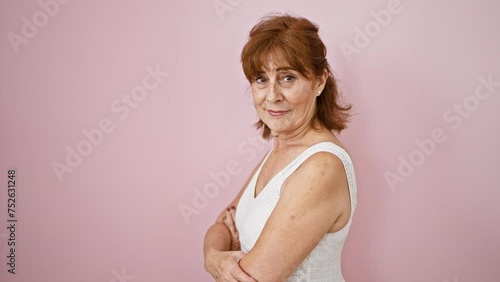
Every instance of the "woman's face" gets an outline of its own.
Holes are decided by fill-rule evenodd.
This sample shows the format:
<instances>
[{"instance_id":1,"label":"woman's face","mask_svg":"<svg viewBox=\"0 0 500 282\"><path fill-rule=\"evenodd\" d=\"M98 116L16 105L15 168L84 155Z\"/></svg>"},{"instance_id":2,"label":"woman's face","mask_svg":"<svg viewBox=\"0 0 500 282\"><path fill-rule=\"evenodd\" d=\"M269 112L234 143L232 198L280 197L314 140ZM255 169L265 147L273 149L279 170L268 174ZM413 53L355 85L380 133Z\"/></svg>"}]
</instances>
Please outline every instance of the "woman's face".
<instances>
[{"instance_id":1,"label":"woman's face","mask_svg":"<svg viewBox=\"0 0 500 282\"><path fill-rule=\"evenodd\" d=\"M283 135L293 135L295 131L299 132L309 125L309 121L314 118L316 104L314 103L319 92L323 90L324 84L317 81L311 81L292 68L286 65L278 65L270 56L262 73L253 80L251 86L255 107L259 117L270 129L272 136Z\"/></svg>"}]
</instances>

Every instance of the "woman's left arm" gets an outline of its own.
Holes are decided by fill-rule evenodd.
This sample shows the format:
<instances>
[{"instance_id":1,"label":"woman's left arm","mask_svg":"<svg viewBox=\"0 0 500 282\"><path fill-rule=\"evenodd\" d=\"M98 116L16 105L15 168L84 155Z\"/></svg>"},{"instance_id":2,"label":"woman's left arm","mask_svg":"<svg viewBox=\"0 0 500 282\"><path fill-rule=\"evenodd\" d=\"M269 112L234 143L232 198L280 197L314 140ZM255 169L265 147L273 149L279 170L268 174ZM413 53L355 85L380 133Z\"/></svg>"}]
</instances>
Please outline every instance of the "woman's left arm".
<instances>
[{"instance_id":1,"label":"woman's left arm","mask_svg":"<svg viewBox=\"0 0 500 282\"><path fill-rule=\"evenodd\" d=\"M255 245L240 261L240 267L253 278L260 282L268 282L283 281L289 277L326 234L341 214L339 195L346 192L347 179L343 165L340 159L331 153L319 152L310 157L287 179L282 188L282 192L279 200L263 229L261 234Z\"/></svg>"}]
</instances>

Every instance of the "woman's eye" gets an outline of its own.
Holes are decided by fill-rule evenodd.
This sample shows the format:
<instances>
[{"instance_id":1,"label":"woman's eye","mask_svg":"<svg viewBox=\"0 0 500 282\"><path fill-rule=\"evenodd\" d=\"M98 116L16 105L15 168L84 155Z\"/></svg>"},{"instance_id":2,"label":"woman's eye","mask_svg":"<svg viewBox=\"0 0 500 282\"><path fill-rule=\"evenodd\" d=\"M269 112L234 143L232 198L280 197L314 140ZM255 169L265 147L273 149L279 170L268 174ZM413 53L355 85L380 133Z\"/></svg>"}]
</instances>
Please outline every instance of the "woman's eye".
<instances>
[{"instance_id":1,"label":"woman's eye","mask_svg":"<svg viewBox=\"0 0 500 282\"><path fill-rule=\"evenodd\" d=\"M258 77L254 80L258 83L265 83L266 81L266 79L262 77Z\"/></svg>"},{"instance_id":2,"label":"woman's eye","mask_svg":"<svg viewBox=\"0 0 500 282\"><path fill-rule=\"evenodd\" d=\"M293 81L295 78L293 75L287 75L283 77L283 80L287 82Z\"/></svg>"}]
</instances>

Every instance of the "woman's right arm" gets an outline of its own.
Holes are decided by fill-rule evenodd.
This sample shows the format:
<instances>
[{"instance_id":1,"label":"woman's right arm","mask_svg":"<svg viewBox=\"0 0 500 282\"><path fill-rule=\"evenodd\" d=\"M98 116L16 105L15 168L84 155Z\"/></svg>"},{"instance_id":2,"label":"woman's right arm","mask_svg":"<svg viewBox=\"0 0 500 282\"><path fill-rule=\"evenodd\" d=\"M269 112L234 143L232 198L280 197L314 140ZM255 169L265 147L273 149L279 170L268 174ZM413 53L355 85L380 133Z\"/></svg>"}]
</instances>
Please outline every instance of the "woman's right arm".
<instances>
[{"instance_id":1,"label":"woman's right arm","mask_svg":"<svg viewBox=\"0 0 500 282\"><path fill-rule=\"evenodd\" d=\"M239 266L238 262L245 254L239 250L239 240L237 230L229 230L228 226L234 226L234 224L225 224L225 220L234 218L235 208L247 186L263 160L263 158L254 169L236 197L221 213L217 218L215 223L207 230L204 242L204 247L205 269L218 281L228 281L257 282L243 271ZM228 213L232 213L233 216L226 217Z\"/></svg>"}]
</instances>

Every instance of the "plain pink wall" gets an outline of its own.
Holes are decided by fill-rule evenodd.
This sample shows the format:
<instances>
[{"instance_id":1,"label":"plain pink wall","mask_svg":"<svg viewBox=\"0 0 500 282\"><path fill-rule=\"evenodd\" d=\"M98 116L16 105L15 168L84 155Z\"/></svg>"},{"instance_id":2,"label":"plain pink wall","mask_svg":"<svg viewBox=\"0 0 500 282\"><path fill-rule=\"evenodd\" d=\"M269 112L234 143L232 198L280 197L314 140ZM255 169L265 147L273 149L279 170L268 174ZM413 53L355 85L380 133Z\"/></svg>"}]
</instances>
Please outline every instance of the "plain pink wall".
<instances>
[{"instance_id":1,"label":"plain pink wall","mask_svg":"<svg viewBox=\"0 0 500 282\"><path fill-rule=\"evenodd\" d=\"M500 224L498 160L500 156L500 83L499 2L495 1L336 1L244 1L240 0L192 1L32 1L1 3L0 48L0 188L0 274L0 281L25 282L212 281L203 269L202 246L203 235L221 209L234 197L270 144L262 146L254 129L255 115L238 57L251 26L264 14L273 11L291 11L317 22L329 52L328 56L346 98L353 103L356 114L350 128L340 136L354 160L358 181L358 206L343 255L343 269L347 282L431 282L500 281ZM16 167L16 275L8 274L7 169ZM78 150L87 156L67 158L68 150ZM230 184L213 181L213 175L225 175ZM179 209L189 207L195 213L185 218ZM94 146L82 132L91 132ZM54 166L64 170L58 179Z\"/></svg>"}]
</instances>

